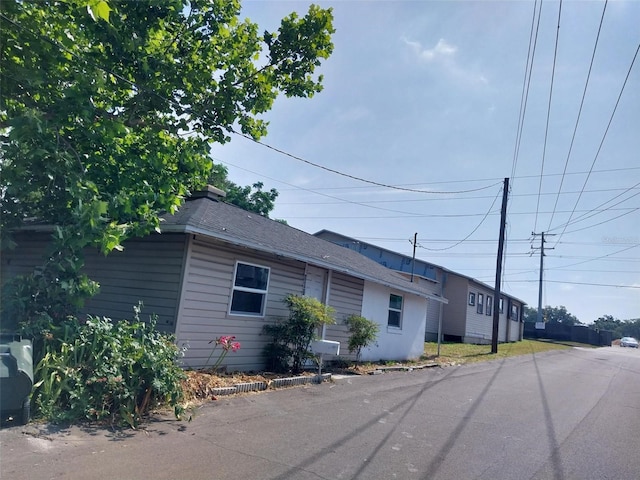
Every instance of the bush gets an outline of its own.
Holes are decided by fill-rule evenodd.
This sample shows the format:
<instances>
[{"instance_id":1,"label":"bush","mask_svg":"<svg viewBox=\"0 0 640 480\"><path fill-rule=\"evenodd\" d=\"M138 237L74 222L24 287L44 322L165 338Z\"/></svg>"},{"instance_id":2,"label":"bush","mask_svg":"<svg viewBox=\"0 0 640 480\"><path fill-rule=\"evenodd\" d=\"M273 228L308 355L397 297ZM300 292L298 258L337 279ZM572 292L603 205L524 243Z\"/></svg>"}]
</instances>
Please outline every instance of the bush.
<instances>
[{"instance_id":1,"label":"bush","mask_svg":"<svg viewBox=\"0 0 640 480\"><path fill-rule=\"evenodd\" d=\"M81 419L98 420L109 418L114 422L135 428L143 417L154 405L167 404L173 407L176 415L180 415L182 394L181 379L186 377L176 362L181 353L172 338L155 330L155 320L149 324L139 321L137 309L134 322L122 321L114 323L108 318L89 317L85 324L72 317L57 327L53 327L44 337L43 354L34 371L35 382L32 400L41 415L51 421L58 422L76 421Z\"/></svg>"},{"instance_id":2,"label":"bush","mask_svg":"<svg viewBox=\"0 0 640 480\"><path fill-rule=\"evenodd\" d=\"M279 372L285 372L290 370L294 373L300 373L305 361L314 357L309 351L310 342L316 337L316 332L322 325L335 323L333 317L334 309L323 304L318 300L314 298L295 295L288 295L284 300L290 311L289 317L274 324L268 324L263 327L264 332L272 337L272 341L266 346L263 353L267 361L267 368L272 371Z\"/></svg>"},{"instance_id":3,"label":"bush","mask_svg":"<svg viewBox=\"0 0 640 480\"><path fill-rule=\"evenodd\" d=\"M372 344L376 341L379 330L379 326L377 323L359 315L349 315L346 320L351 335L348 344L349 353L356 353L356 361L360 361L361 349Z\"/></svg>"}]
</instances>

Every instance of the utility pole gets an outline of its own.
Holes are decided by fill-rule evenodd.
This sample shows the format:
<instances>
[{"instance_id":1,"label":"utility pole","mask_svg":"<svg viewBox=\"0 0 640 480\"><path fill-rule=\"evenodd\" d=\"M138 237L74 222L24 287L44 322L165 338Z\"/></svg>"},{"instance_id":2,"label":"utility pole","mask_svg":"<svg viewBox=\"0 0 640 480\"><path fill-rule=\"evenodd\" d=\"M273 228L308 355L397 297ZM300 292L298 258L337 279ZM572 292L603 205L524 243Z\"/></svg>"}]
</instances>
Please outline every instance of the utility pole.
<instances>
[{"instance_id":1,"label":"utility pole","mask_svg":"<svg viewBox=\"0 0 640 480\"><path fill-rule=\"evenodd\" d=\"M542 302L543 280L544 263L545 239L545 232L542 232L539 234L532 232L534 238L540 234L541 238L540 255L539 280L538 305L536 324L536 329L545 329L545 324L542 317Z\"/></svg>"},{"instance_id":2,"label":"utility pole","mask_svg":"<svg viewBox=\"0 0 640 480\"><path fill-rule=\"evenodd\" d=\"M509 186L509 178L504 178L503 194L498 249L496 268L496 274L494 294L493 315L492 344L491 353L498 354L499 315L499 301L501 293L501 289L500 285L502 273L502 263L504 246L504 242L506 222L506 215Z\"/></svg>"},{"instance_id":3,"label":"utility pole","mask_svg":"<svg viewBox=\"0 0 640 480\"><path fill-rule=\"evenodd\" d=\"M413 244L413 250L412 265L410 281L413 282L414 277L415 263L416 250L417 242L417 231L414 235Z\"/></svg>"}]
</instances>

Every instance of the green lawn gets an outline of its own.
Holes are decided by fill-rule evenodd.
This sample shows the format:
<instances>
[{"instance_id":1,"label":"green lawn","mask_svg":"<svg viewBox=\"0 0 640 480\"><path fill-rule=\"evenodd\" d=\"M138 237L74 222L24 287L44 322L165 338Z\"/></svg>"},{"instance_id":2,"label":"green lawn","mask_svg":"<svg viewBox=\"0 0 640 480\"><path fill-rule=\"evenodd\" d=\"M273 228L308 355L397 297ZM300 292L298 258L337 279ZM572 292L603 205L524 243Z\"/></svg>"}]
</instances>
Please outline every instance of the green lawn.
<instances>
[{"instance_id":1,"label":"green lawn","mask_svg":"<svg viewBox=\"0 0 640 480\"><path fill-rule=\"evenodd\" d=\"M463 364L490 360L495 359L542 352L551 350L570 349L572 345L550 342L551 341L524 340L519 342L499 344L498 351L495 355L491 353L491 345L479 345L456 343L442 343L440 349L440 357L437 356L437 343L433 342L425 342L424 356L420 360L426 360L433 361L440 364Z\"/></svg>"}]
</instances>

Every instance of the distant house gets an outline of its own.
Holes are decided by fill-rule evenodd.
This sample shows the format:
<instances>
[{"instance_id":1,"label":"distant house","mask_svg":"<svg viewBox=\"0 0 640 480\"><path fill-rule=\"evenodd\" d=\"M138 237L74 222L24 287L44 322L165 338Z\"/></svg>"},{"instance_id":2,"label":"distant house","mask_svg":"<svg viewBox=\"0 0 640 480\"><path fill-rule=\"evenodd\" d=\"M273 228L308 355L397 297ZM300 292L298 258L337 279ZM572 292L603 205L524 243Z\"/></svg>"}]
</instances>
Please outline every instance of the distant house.
<instances>
[{"instance_id":1,"label":"distant house","mask_svg":"<svg viewBox=\"0 0 640 480\"><path fill-rule=\"evenodd\" d=\"M394 252L387 249L330 231L324 230L316 232L315 236L362 254L388 268L401 272L418 284L423 285L432 293L448 299L448 303L429 303L425 333L425 339L429 341L437 341L439 329L444 339L469 343L491 343L493 322L493 309L498 308L500 313L498 341L502 342L521 341L523 334L522 316L525 302L503 292L498 300L494 299L494 289L487 284L437 265Z\"/></svg>"},{"instance_id":2,"label":"distant house","mask_svg":"<svg viewBox=\"0 0 640 480\"><path fill-rule=\"evenodd\" d=\"M95 250L86 250L86 274L100 283L100 293L87 303L83 312L118 319L132 318L134 304L143 301L143 316L157 315L159 329L176 334L178 344L188 346L183 360L187 367L203 367L213 347L209 342L220 335L235 335L241 344L240 350L227 356L225 361L228 368L234 370L257 370L265 367L261 352L269 339L262 334L264 324L289 314L282 300L289 294L313 296L335 309L337 323L320 332L326 339L341 341L341 356L349 356L347 349L348 332L343 320L350 314L358 314L378 322L381 327L377 345L362 351L362 360L394 359L400 360L418 357L422 354L426 313L429 305L447 301L422 284L412 283L405 277L361 255L281 223L224 203L224 192L211 187L190 197L176 214L163 216L162 233L127 241L123 252L114 252L105 257ZM29 272L40 262L51 232L25 229L15 235L19 248L2 254L2 283L12 276Z\"/></svg>"}]
</instances>

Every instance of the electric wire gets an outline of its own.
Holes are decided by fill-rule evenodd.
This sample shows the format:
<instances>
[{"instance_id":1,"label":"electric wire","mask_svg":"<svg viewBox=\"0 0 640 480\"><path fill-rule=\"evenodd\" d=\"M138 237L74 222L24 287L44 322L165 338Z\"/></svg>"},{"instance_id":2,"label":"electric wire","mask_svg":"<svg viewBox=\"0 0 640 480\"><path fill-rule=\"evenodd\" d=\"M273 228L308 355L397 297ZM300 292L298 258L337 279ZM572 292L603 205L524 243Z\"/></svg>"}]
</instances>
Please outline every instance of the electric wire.
<instances>
[{"instance_id":1,"label":"electric wire","mask_svg":"<svg viewBox=\"0 0 640 480\"><path fill-rule=\"evenodd\" d=\"M438 191L415 189L397 186L366 179L333 169L319 164L290 153L259 140L255 139L249 135L231 129L230 131L236 135L283 155L293 159L331 173L336 174L354 180L372 185L389 189L418 193L429 194L458 194L475 192L489 189L494 187L499 184L496 183L477 188L458 191Z\"/></svg>"},{"instance_id":2,"label":"electric wire","mask_svg":"<svg viewBox=\"0 0 640 480\"><path fill-rule=\"evenodd\" d=\"M474 192L492 188L499 183L496 183L479 188L460 191L451 192L423 190L399 187L358 177L338 170L327 167L295 155L256 139L244 133L236 131L233 127L229 126L228 131L262 146L288 157L323 170L358 181L369 184L390 189L419 193L440 194L457 194ZM110 74L134 88L146 92L175 106L179 106L181 110L198 115L198 113L190 107L187 108L174 99L165 97L150 89L145 88L134 82L98 64L81 58L74 52L65 47L58 42L40 34L32 31L7 17L1 12L0 17L6 21L22 30L26 31L35 36L44 40L71 55L75 58L103 71ZM208 117L207 112L199 112L200 116Z\"/></svg>"},{"instance_id":3,"label":"electric wire","mask_svg":"<svg viewBox=\"0 0 640 480\"><path fill-rule=\"evenodd\" d=\"M616 113L629 78L640 50L640 43L638 45L620 90L614 107L595 155L588 174L584 181L581 191L574 205L573 210L575 211L582 197L582 193L585 189L591 175L591 173L598 159L608 133ZM569 218L562 231L557 238L556 243L560 240L565 233L568 225L573 217L573 212Z\"/></svg>"},{"instance_id":4,"label":"electric wire","mask_svg":"<svg viewBox=\"0 0 640 480\"><path fill-rule=\"evenodd\" d=\"M560 0L559 4L556 34L553 60L549 93L548 100L546 120L541 166L541 173L539 183L537 204L536 207L536 213L533 231L537 231L538 212L540 205L540 203L543 179L544 169L546 157L549 129L554 82L558 48L560 26L562 7L562 0Z\"/></svg>"},{"instance_id":5,"label":"electric wire","mask_svg":"<svg viewBox=\"0 0 640 480\"><path fill-rule=\"evenodd\" d=\"M443 251L451 249L459 245L471 237L480 227L484 223L488 216L491 212L497 200L504 189L503 186L498 192L491 205L486 213L482 219L478 224L466 237L459 241L447 247L441 248L431 248L423 246L419 244L417 246L426 250L434 252Z\"/></svg>"},{"instance_id":6,"label":"electric wire","mask_svg":"<svg viewBox=\"0 0 640 480\"><path fill-rule=\"evenodd\" d=\"M610 206L605 209L599 210L602 207L623 195L640 186L640 181L635 185L625 190L621 193L597 206L567 223L548 231L554 231L559 228L564 226L564 227L575 224L593 217L594 216L611 210L615 207L639 195L640 195L640 192L634 194ZM604 223L602 222L596 225ZM560 242L556 242L556 246L557 244ZM592 228L590 227L584 227L587 228ZM572 212L575 213L575 210Z\"/></svg>"},{"instance_id":7,"label":"electric wire","mask_svg":"<svg viewBox=\"0 0 640 480\"><path fill-rule=\"evenodd\" d=\"M534 61L537 42L537 38L540 24L540 14L542 6L542 0L540 2L537 25L534 38L534 27L536 16L536 12L537 0L535 0L533 7L530 33L528 50L520 104L520 110L518 116L518 125L516 131L516 138L512 163L511 178L514 179L519 156L519 152L526 113L531 77Z\"/></svg>"},{"instance_id":8,"label":"electric wire","mask_svg":"<svg viewBox=\"0 0 640 480\"><path fill-rule=\"evenodd\" d=\"M547 231L549 231L553 222L555 211L557 207L560 195L573 148L580 120L587 91L597 49L606 10L608 0L605 0L596 38L594 44L593 50L589 67L576 120L570 144L565 162L564 167L553 210L548 226Z\"/></svg>"},{"instance_id":9,"label":"electric wire","mask_svg":"<svg viewBox=\"0 0 640 480\"><path fill-rule=\"evenodd\" d=\"M432 182L427 182L400 184L395 185L400 186L433 185L444 184L464 183L477 182L484 182L489 181L498 183L502 183L503 179L495 177L489 178L468 179L458 180L452 180ZM325 187L317 187L313 190L338 190L373 189L378 187L370 186L361 186L355 185L353 186ZM640 170L640 166L638 167L627 167L608 169L593 170L592 173L613 173ZM526 175L515 177L514 178L518 180L525 179L538 179L540 175L536 174L537 175ZM584 175L590 172L585 170L586 171L567 172L566 175ZM549 173L542 175L545 177L562 176L562 173ZM218 160L224 163L229 163L225 161ZM513 196L518 196L518 194L514 194ZM286 189L281 190L286 192Z\"/></svg>"}]
</instances>

